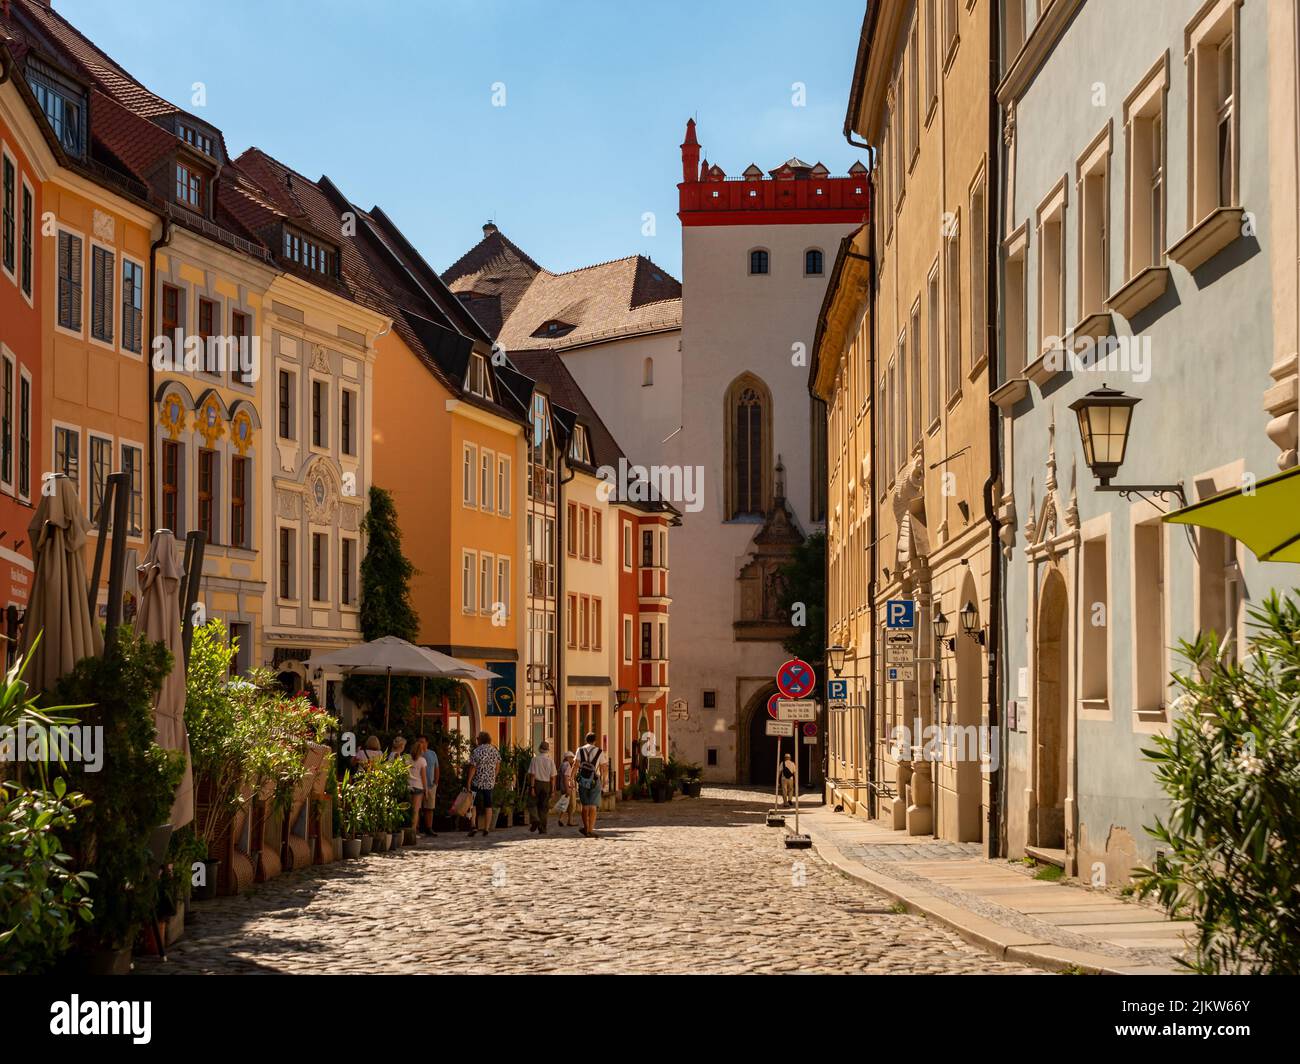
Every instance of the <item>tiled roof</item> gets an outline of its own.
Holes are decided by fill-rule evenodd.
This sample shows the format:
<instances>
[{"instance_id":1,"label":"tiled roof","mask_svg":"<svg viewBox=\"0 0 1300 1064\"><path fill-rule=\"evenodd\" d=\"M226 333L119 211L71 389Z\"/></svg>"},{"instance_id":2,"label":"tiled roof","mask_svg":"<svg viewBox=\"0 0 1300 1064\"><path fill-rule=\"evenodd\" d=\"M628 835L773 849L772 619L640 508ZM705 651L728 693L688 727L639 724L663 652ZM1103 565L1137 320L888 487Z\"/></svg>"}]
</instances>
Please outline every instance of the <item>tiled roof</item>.
<instances>
[{"instance_id":1,"label":"tiled roof","mask_svg":"<svg viewBox=\"0 0 1300 1064\"><path fill-rule=\"evenodd\" d=\"M539 349L565 349L602 340L679 328L681 323L681 283L644 256L637 255L561 274L544 270L537 275L501 328L498 338L507 351ZM556 323L561 327L548 334L547 323Z\"/></svg>"},{"instance_id":2,"label":"tiled roof","mask_svg":"<svg viewBox=\"0 0 1300 1064\"><path fill-rule=\"evenodd\" d=\"M177 113L180 109L150 91L60 15L57 11L38 0L11 0L11 6L24 12L39 32L43 34L80 68L80 72L125 107L146 118Z\"/></svg>"},{"instance_id":3,"label":"tiled roof","mask_svg":"<svg viewBox=\"0 0 1300 1064\"><path fill-rule=\"evenodd\" d=\"M464 302L491 337L495 339L527 290L542 269L535 261L492 225L485 226L485 237L443 273L441 278L455 294L464 296Z\"/></svg>"}]
</instances>

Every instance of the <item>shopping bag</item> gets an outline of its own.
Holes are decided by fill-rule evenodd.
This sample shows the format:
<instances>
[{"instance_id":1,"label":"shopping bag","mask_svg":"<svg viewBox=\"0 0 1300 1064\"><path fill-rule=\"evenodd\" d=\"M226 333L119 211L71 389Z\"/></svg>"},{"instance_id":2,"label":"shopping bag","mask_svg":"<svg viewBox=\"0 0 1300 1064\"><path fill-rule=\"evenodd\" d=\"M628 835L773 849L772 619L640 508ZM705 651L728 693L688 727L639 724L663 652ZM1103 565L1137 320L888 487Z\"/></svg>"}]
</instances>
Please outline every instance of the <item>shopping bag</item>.
<instances>
[{"instance_id":1,"label":"shopping bag","mask_svg":"<svg viewBox=\"0 0 1300 1064\"><path fill-rule=\"evenodd\" d=\"M559 814L563 814L568 810L570 802L570 797L566 794L559 798L554 807L554 811Z\"/></svg>"},{"instance_id":2,"label":"shopping bag","mask_svg":"<svg viewBox=\"0 0 1300 1064\"><path fill-rule=\"evenodd\" d=\"M452 803L450 811L452 815L457 817L466 815L473 802L473 797L471 793L468 789L463 789L458 794Z\"/></svg>"}]
</instances>

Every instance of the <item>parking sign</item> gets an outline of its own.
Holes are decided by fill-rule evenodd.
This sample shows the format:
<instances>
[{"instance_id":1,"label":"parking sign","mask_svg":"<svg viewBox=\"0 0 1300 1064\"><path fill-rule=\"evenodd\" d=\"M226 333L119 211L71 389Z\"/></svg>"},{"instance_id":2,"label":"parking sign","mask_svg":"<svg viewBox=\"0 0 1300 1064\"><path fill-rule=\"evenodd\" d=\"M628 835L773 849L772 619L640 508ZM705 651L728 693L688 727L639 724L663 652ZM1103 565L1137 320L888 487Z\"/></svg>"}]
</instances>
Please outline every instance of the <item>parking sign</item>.
<instances>
[{"instance_id":1,"label":"parking sign","mask_svg":"<svg viewBox=\"0 0 1300 1064\"><path fill-rule=\"evenodd\" d=\"M910 629L914 627L915 617L915 604L913 600L888 600L886 611L886 627L892 629Z\"/></svg>"},{"instance_id":2,"label":"parking sign","mask_svg":"<svg viewBox=\"0 0 1300 1064\"><path fill-rule=\"evenodd\" d=\"M848 695L848 679L828 679L827 684L827 702L847 701Z\"/></svg>"}]
</instances>

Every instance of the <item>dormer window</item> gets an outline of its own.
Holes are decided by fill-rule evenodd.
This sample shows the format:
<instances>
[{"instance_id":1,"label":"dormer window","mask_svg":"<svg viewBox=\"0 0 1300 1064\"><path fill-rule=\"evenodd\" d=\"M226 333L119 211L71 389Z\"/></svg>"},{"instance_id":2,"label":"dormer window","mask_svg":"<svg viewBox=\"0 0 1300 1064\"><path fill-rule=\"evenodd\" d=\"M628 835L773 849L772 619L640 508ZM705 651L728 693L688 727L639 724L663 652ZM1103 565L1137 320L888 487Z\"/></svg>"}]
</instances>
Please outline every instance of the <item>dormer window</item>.
<instances>
[{"instance_id":1,"label":"dormer window","mask_svg":"<svg viewBox=\"0 0 1300 1064\"><path fill-rule=\"evenodd\" d=\"M26 66L27 80L48 122L63 148L79 158L84 154L84 145L86 102L84 91L53 69L41 63L33 57L28 59Z\"/></svg>"},{"instance_id":2,"label":"dormer window","mask_svg":"<svg viewBox=\"0 0 1300 1064\"><path fill-rule=\"evenodd\" d=\"M206 155L213 157L216 155L214 138L209 134L193 126L178 122L177 131L179 138Z\"/></svg>"},{"instance_id":3,"label":"dormer window","mask_svg":"<svg viewBox=\"0 0 1300 1064\"><path fill-rule=\"evenodd\" d=\"M465 391L488 400L493 399L490 375L485 357L478 353L472 353L470 359L465 378L464 387Z\"/></svg>"},{"instance_id":4,"label":"dormer window","mask_svg":"<svg viewBox=\"0 0 1300 1064\"><path fill-rule=\"evenodd\" d=\"M573 461L588 465L592 465L588 434L585 426L577 425L573 433L569 457Z\"/></svg>"},{"instance_id":5,"label":"dormer window","mask_svg":"<svg viewBox=\"0 0 1300 1064\"><path fill-rule=\"evenodd\" d=\"M286 229L284 233L284 257L312 272L332 277L337 276L337 268L338 254L336 249L294 230Z\"/></svg>"},{"instance_id":6,"label":"dormer window","mask_svg":"<svg viewBox=\"0 0 1300 1064\"><path fill-rule=\"evenodd\" d=\"M557 338L566 335L574 330L575 326L570 323L556 319L552 319L543 323L532 335L539 338Z\"/></svg>"},{"instance_id":7,"label":"dormer window","mask_svg":"<svg viewBox=\"0 0 1300 1064\"><path fill-rule=\"evenodd\" d=\"M204 211L204 176L186 162L178 161L176 165L176 199L178 203L200 213Z\"/></svg>"}]
</instances>

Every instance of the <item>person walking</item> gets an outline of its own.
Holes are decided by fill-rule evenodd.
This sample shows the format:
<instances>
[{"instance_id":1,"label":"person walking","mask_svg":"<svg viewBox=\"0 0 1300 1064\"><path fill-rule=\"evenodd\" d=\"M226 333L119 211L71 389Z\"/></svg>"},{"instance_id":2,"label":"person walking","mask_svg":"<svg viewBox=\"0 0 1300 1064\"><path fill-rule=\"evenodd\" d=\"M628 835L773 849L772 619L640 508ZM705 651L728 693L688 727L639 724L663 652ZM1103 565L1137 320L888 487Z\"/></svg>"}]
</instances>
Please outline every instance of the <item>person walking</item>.
<instances>
[{"instance_id":1,"label":"person walking","mask_svg":"<svg viewBox=\"0 0 1300 1064\"><path fill-rule=\"evenodd\" d=\"M426 763L426 773L427 789L421 812L421 818L424 824L423 833L428 836L436 837L436 833L433 829L433 819L437 797L437 791L440 775L440 767L438 758L426 736L420 736L418 740L422 755Z\"/></svg>"},{"instance_id":2,"label":"person walking","mask_svg":"<svg viewBox=\"0 0 1300 1064\"><path fill-rule=\"evenodd\" d=\"M424 798L428 790L427 779L427 764L422 756L421 741L416 739L410 755L402 754L398 755L407 763L411 810L410 830L418 831L419 820Z\"/></svg>"},{"instance_id":3,"label":"person walking","mask_svg":"<svg viewBox=\"0 0 1300 1064\"><path fill-rule=\"evenodd\" d=\"M573 826L573 818L576 799L574 781L574 765L575 755L571 752L565 752L559 771L559 789L560 797L565 800L565 807L560 812L558 823L562 826Z\"/></svg>"},{"instance_id":4,"label":"person walking","mask_svg":"<svg viewBox=\"0 0 1300 1064\"><path fill-rule=\"evenodd\" d=\"M530 831L546 834L552 788L557 774L556 766L549 752L550 747L548 741L542 741L539 746L539 753L532 758L528 769L527 780L528 790L533 799L533 813L530 825Z\"/></svg>"},{"instance_id":5,"label":"person walking","mask_svg":"<svg viewBox=\"0 0 1300 1064\"><path fill-rule=\"evenodd\" d=\"M474 807L479 817L473 822L467 837L473 837L478 829L486 837L489 833L493 820L492 796L501 762L500 754L492 744L490 733L484 731L477 734L477 744L470 755L467 785L474 797Z\"/></svg>"},{"instance_id":6,"label":"person walking","mask_svg":"<svg viewBox=\"0 0 1300 1064\"><path fill-rule=\"evenodd\" d=\"M603 750L596 744L597 736L593 731L586 734L584 745L577 751L577 781L578 795L581 807L582 835L594 839L597 813L607 767L607 760Z\"/></svg>"},{"instance_id":7,"label":"person walking","mask_svg":"<svg viewBox=\"0 0 1300 1064\"><path fill-rule=\"evenodd\" d=\"M786 753L780 771L780 788L783 806L789 806L793 800L796 767L791 754Z\"/></svg>"},{"instance_id":8,"label":"person walking","mask_svg":"<svg viewBox=\"0 0 1300 1064\"><path fill-rule=\"evenodd\" d=\"M362 749L357 751L353 757L353 763L355 767L367 769L372 761L382 760L383 755L379 737L371 735L366 741Z\"/></svg>"}]
</instances>

